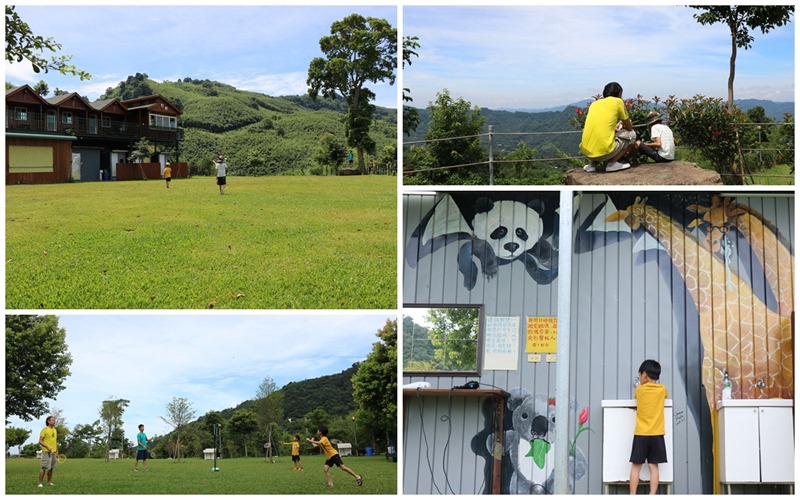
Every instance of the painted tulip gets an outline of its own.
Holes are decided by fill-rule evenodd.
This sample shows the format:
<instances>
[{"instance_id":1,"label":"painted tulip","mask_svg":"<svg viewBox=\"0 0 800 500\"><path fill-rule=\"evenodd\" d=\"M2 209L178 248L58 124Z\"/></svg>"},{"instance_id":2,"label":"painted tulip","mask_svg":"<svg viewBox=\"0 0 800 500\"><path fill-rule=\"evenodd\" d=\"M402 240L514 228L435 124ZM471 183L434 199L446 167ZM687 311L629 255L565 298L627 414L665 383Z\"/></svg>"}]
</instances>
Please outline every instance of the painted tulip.
<instances>
[{"instance_id":1,"label":"painted tulip","mask_svg":"<svg viewBox=\"0 0 800 500\"><path fill-rule=\"evenodd\" d=\"M588 421L589 415L589 411L588 407L584 407L579 416L579 423L580 425L584 425Z\"/></svg>"}]
</instances>

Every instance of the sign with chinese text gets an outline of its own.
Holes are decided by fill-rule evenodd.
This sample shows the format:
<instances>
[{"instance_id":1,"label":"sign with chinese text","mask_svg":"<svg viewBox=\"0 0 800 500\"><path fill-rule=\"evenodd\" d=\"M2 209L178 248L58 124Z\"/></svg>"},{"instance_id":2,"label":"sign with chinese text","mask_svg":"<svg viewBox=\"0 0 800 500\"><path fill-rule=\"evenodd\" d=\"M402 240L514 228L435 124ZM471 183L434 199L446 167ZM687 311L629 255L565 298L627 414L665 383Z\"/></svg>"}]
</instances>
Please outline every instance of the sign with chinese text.
<instances>
[{"instance_id":1,"label":"sign with chinese text","mask_svg":"<svg viewBox=\"0 0 800 500\"><path fill-rule=\"evenodd\" d=\"M484 347L484 370L518 370L518 362L519 330L519 317L500 317L486 316L486 331Z\"/></svg>"},{"instance_id":2,"label":"sign with chinese text","mask_svg":"<svg viewBox=\"0 0 800 500\"><path fill-rule=\"evenodd\" d=\"M541 353L556 353L557 347L557 317L527 317L526 352Z\"/></svg>"}]
</instances>

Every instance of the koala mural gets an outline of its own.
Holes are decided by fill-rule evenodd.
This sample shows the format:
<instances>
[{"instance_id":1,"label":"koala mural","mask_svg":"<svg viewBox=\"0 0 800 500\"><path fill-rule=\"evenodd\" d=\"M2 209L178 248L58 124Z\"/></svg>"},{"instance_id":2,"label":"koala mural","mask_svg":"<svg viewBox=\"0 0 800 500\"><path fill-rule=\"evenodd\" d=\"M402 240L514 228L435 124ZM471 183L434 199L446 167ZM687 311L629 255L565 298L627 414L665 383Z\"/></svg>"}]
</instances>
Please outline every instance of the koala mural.
<instances>
[{"instance_id":1,"label":"koala mural","mask_svg":"<svg viewBox=\"0 0 800 500\"><path fill-rule=\"evenodd\" d=\"M470 290L475 287L480 270L487 280L495 277L500 266L516 261L521 261L529 275L539 284L550 284L557 275L557 236L553 230L558 224L555 204L550 193L516 193L477 197L470 193L451 193L440 198L414 231L405 251L407 264L414 269L419 260L452 242L466 240L459 250L457 260L458 268L463 277L463 286Z\"/></svg>"},{"instance_id":2,"label":"koala mural","mask_svg":"<svg viewBox=\"0 0 800 500\"><path fill-rule=\"evenodd\" d=\"M510 395L505 413L502 488L503 493L514 494L553 494L554 480L555 402L554 400L543 394L532 394L524 388L517 388L508 391ZM574 448L574 455L569 456L569 485L570 493L574 493L574 484L586 476L588 469L588 462L581 448L577 444ZM493 444L490 421L488 427L477 435L473 441L475 452L490 459ZM571 410L577 407L573 399L569 402Z\"/></svg>"}]
</instances>

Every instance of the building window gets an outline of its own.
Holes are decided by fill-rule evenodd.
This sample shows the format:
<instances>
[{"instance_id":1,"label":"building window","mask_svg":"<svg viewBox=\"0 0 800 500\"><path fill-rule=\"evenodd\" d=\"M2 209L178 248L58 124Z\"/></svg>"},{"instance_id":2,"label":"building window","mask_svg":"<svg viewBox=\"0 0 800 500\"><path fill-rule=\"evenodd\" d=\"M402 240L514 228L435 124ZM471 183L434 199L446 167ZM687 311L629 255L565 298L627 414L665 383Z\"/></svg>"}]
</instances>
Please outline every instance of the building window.
<instances>
[{"instance_id":1,"label":"building window","mask_svg":"<svg viewBox=\"0 0 800 500\"><path fill-rule=\"evenodd\" d=\"M482 315L480 306L465 305L437 306L405 306L403 314L403 373L422 373L479 374L479 343Z\"/></svg>"},{"instance_id":2,"label":"building window","mask_svg":"<svg viewBox=\"0 0 800 500\"><path fill-rule=\"evenodd\" d=\"M28 117L27 108L23 107L15 107L14 114L14 116L15 120L20 121L27 121Z\"/></svg>"},{"instance_id":3,"label":"building window","mask_svg":"<svg viewBox=\"0 0 800 500\"><path fill-rule=\"evenodd\" d=\"M61 115L61 120L63 124L68 125L72 125L73 121L73 116L71 112L62 112Z\"/></svg>"},{"instance_id":4,"label":"building window","mask_svg":"<svg viewBox=\"0 0 800 500\"><path fill-rule=\"evenodd\" d=\"M103 116L102 119L102 127L105 128L110 128L111 126L111 122L110 117L106 116Z\"/></svg>"},{"instance_id":5,"label":"building window","mask_svg":"<svg viewBox=\"0 0 800 500\"><path fill-rule=\"evenodd\" d=\"M172 116L162 115L151 113L150 116L150 126L154 128L173 130L177 130L177 122L176 117Z\"/></svg>"}]
</instances>

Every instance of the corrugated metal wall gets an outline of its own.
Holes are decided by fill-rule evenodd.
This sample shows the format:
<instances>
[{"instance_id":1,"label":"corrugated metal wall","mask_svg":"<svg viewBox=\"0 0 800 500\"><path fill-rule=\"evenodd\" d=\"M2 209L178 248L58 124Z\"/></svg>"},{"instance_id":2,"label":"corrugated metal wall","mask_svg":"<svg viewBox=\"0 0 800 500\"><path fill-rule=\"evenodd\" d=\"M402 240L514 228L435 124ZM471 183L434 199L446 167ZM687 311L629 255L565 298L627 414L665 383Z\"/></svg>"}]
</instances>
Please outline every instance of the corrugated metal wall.
<instances>
[{"instance_id":1,"label":"corrugated metal wall","mask_svg":"<svg viewBox=\"0 0 800 500\"><path fill-rule=\"evenodd\" d=\"M779 312L782 303L793 304L793 266L773 272L757 250L763 248L781 260L774 247L783 247L793 256L794 200L789 195L743 196L728 199L764 221L763 232L750 231L750 242L741 231L728 231L714 276L677 264L682 247L665 245L632 219L645 196L649 214L667 215L656 227L710 261L711 254L698 249L714 224L693 224L709 206L725 207L709 193L616 192L576 194L573 235L572 331L570 353L570 436L575 435L579 410L588 407L591 430L580 435L570 477L575 493L602 493L602 399L632 399L637 368L647 357L659 360L663 368L661 382L667 386L674 403L674 476L673 493L682 494L712 492L714 477L712 415L704 385L703 358L703 344L700 333L703 317L687 285L708 279L728 285L742 281L733 300L753 308L765 304L773 319L786 320ZM456 192L433 195L403 195L405 257L403 277L403 300L406 306L417 304L483 304L485 316L520 316L520 357L518 370L482 371L479 377L424 376L404 377L404 382L429 381L433 388L448 389L477 378L483 387L497 387L512 393L504 425L507 437L502 492L519 493L535 492L539 479L527 481L531 474L522 470L525 455L508 442L525 436L517 419L522 413L547 414L548 398L555 394L555 363L528 362L524 340L525 316L556 316L557 279L540 281L520 259L497 267L497 274L489 279L480 271L473 289L468 288L457 254L468 240L457 232L470 233L475 210L469 207L480 197L508 198L524 203L539 199L544 219L556 216L558 192ZM487 452L478 445L470 454L468 444L485 439L490 420L481 416L487 402L473 397L451 401L431 397L404 399L404 493L437 493L449 477L455 493L481 493L487 489ZM774 384L771 395L793 396L793 386L771 366L765 368ZM714 340L715 356L731 365L746 361L742 350L719 354L719 340ZM743 373L734 388L748 391L751 381ZM476 471L480 480L462 481L465 471ZM454 421L464 422L443 432L442 425ZM557 250L558 234L548 237ZM742 213L732 210L731 220Z\"/></svg>"}]
</instances>

